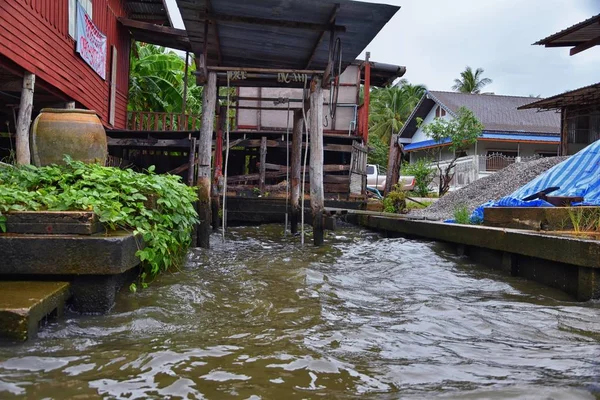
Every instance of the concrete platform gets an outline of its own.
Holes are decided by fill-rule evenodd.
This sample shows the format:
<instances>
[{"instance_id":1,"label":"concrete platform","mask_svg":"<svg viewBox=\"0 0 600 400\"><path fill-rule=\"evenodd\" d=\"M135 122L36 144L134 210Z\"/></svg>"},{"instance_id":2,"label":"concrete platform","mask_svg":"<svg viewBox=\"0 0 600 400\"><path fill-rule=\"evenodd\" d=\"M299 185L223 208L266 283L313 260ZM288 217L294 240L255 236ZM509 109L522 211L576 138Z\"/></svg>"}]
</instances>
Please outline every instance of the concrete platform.
<instances>
[{"instance_id":1,"label":"concrete platform","mask_svg":"<svg viewBox=\"0 0 600 400\"><path fill-rule=\"evenodd\" d=\"M60 317L63 313L65 303L70 295L70 284L66 282L44 282L22 281L5 281L0 283L0 339L12 341L25 341L36 336L39 328L44 324L45 320Z\"/></svg>"},{"instance_id":2,"label":"concrete platform","mask_svg":"<svg viewBox=\"0 0 600 400\"><path fill-rule=\"evenodd\" d=\"M468 256L474 260L514 276L521 276L562 290L582 301L600 298L600 241L575 238L521 230L414 220L396 214L372 213L364 211L349 211L343 217L349 222L353 222L368 228L394 235L425 238L455 244L459 254Z\"/></svg>"},{"instance_id":3,"label":"concrete platform","mask_svg":"<svg viewBox=\"0 0 600 400\"><path fill-rule=\"evenodd\" d=\"M129 232L119 231L106 234L100 233L85 235L35 234L12 233L0 234L0 280L25 280L46 281L50 279L71 282L72 304L73 311L85 313L106 313L114 306L116 292L137 276L140 261L135 254L142 244Z\"/></svg>"},{"instance_id":4,"label":"concrete platform","mask_svg":"<svg viewBox=\"0 0 600 400\"><path fill-rule=\"evenodd\" d=\"M139 260L135 255L138 249L136 239L130 232L118 231L106 234L102 233L91 235L56 235L34 234L0 234L0 254L2 258L0 265L0 275L14 274L25 275L29 274L40 275L111 275L123 273L139 264Z\"/></svg>"}]
</instances>

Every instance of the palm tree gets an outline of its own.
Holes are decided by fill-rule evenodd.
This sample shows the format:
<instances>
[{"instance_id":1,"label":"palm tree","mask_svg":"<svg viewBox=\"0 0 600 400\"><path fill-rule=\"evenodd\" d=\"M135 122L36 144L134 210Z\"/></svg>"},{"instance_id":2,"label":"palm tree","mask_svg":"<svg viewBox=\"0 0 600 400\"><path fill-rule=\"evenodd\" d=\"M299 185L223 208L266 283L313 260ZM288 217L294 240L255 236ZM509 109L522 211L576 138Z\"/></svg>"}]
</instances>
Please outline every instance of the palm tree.
<instances>
[{"instance_id":1,"label":"palm tree","mask_svg":"<svg viewBox=\"0 0 600 400\"><path fill-rule=\"evenodd\" d=\"M392 134L399 132L416 105L424 94L426 90L425 86L421 85L413 85L402 79L398 85L391 87L374 89L371 93L371 100L369 116L369 130L371 134L378 137L384 144L388 144Z\"/></svg>"},{"instance_id":2,"label":"palm tree","mask_svg":"<svg viewBox=\"0 0 600 400\"><path fill-rule=\"evenodd\" d=\"M484 71L482 68L477 68L474 73L471 67L467 66L465 71L461 72L461 78L454 80L455 84L451 88L457 92L464 93L479 94L482 88L487 85L492 83L492 80L488 78L481 78Z\"/></svg>"}]
</instances>

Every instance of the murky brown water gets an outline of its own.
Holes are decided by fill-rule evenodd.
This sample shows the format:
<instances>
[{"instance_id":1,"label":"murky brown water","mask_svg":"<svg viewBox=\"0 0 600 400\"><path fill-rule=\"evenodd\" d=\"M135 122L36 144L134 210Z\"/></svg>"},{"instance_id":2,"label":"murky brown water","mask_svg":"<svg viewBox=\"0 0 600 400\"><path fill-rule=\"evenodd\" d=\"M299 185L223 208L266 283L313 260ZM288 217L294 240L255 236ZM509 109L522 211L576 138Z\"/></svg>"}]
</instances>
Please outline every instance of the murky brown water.
<instances>
[{"instance_id":1,"label":"murky brown water","mask_svg":"<svg viewBox=\"0 0 600 400\"><path fill-rule=\"evenodd\" d=\"M281 226L233 228L226 243L215 237L211 252L194 251L185 270L161 277L151 288L138 294L122 293L112 314L105 316L74 316L48 327L37 340L20 346L0 347L0 398L56 399L111 398L206 398L210 399L377 398L383 399L447 397L452 398L593 398L600 390L600 303L574 303L559 292L524 280L500 276L455 257L439 244L401 239L385 239L368 232L347 228L329 236L326 247L300 249L297 238L282 238Z\"/></svg>"}]
</instances>

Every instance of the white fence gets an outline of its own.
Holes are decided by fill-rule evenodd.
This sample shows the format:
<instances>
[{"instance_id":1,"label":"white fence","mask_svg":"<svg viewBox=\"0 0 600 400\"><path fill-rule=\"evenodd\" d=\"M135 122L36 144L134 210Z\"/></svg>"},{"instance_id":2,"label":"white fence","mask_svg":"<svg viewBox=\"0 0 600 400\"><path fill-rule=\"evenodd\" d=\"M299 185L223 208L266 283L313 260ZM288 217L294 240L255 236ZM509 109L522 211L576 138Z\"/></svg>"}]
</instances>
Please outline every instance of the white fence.
<instances>
[{"instance_id":1,"label":"white fence","mask_svg":"<svg viewBox=\"0 0 600 400\"><path fill-rule=\"evenodd\" d=\"M525 162L541 158L541 156L537 155L526 157L516 157L506 156L500 153L494 153L486 155L478 155L462 157L457 160L454 170L454 176L451 182L451 191L462 187L468 185L478 179L500 170L516 162ZM432 164L431 167L436 173L431 185L431 189L437 191L439 186L439 171L436 164ZM450 162L450 160L439 163L443 172Z\"/></svg>"}]
</instances>

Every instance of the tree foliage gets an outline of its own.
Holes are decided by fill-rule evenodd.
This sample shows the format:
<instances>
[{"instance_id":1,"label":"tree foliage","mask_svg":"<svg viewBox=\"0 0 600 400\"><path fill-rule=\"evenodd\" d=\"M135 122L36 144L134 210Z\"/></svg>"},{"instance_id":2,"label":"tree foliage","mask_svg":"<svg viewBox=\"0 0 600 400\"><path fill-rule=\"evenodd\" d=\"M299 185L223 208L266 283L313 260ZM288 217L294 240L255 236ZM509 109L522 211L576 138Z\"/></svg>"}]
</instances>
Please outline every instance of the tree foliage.
<instances>
[{"instance_id":1,"label":"tree foliage","mask_svg":"<svg viewBox=\"0 0 600 400\"><path fill-rule=\"evenodd\" d=\"M392 134L398 133L406 121L421 98L425 94L426 88L422 85L413 85L402 79L399 85L386 88L377 88L372 90L369 114L369 130L370 134L379 137L383 143L389 144L390 140Z\"/></svg>"},{"instance_id":2,"label":"tree foliage","mask_svg":"<svg viewBox=\"0 0 600 400\"><path fill-rule=\"evenodd\" d=\"M489 78L484 78L482 77L484 70L481 68L477 68L474 72L471 67L467 66L465 70L460 74L460 78L454 80L455 84L451 88L457 92L464 93L479 94L484 86L491 84L492 80Z\"/></svg>"},{"instance_id":3,"label":"tree foliage","mask_svg":"<svg viewBox=\"0 0 600 400\"><path fill-rule=\"evenodd\" d=\"M440 165L440 156L443 146L438 146L434 148L436 153L437 167L440 173L439 192L440 196L446 193L449 189L450 183L454 176L454 168L457 160L463 152L466 152L469 147L476 143L477 139L481 134L484 127L471 110L464 107L459 107L456 118L447 119L445 118L435 118L433 122L423 126L423 132L440 145L447 144L450 151L454 153L453 158L449 164L442 169ZM422 119L419 119L419 123L422 123Z\"/></svg>"},{"instance_id":4,"label":"tree foliage","mask_svg":"<svg viewBox=\"0 0 600 400\"><path fill-rule=\"evenodd\" d=\"M399 84L393 87L381 88L376 88L371 91L371 97L369 113L369 144L372 149L368 157L370 163L382 165L387 165L388 160L391 135L398 133L410 115L421 98L425 94L426 88L422 85L413 85L405 80L401 80Z\"/></svg>"},{"instance_id":5,"label":"tree foliage","mask_svg":"<svg viewBox=\"0 0 600 400\"><path fill-rule=\"evenodd\" d=\"M184 92L185 60L174 52L165 50L165 48L153 45L135 42L130 57L129 103L127 108L131 111L145 111L178 113L182 112ZM201 113L202 97L202 87L197 85L194 72L196 68L193 62L188 69L188 87L186 107L186 113L197 114Z\"/></svg>"}]
</instances>

